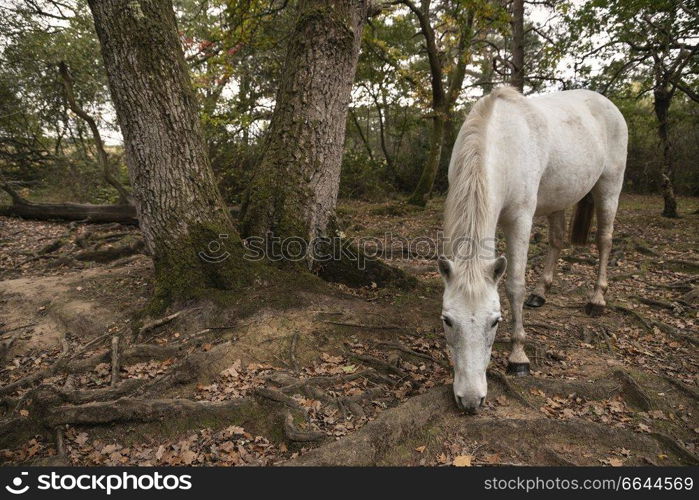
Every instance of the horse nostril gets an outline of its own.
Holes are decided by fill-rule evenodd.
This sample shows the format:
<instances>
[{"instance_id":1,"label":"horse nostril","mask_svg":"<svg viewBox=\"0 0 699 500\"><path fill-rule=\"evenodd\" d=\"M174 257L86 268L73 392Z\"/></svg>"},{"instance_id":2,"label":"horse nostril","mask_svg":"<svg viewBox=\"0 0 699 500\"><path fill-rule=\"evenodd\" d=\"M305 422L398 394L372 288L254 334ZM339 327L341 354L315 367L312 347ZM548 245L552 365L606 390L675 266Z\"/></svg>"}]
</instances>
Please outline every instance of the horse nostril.
<instances>
[{"instance_id":1,"label":"horse nostril","mask_svg":"<svg viewBox=\"0 0 699 500\"><path fill-rule=\"evenodd\" d=\"M479 406L481 407L483 406L485 401L485 397L482 397L480 400Z\"/></svg>"}]
</instances>

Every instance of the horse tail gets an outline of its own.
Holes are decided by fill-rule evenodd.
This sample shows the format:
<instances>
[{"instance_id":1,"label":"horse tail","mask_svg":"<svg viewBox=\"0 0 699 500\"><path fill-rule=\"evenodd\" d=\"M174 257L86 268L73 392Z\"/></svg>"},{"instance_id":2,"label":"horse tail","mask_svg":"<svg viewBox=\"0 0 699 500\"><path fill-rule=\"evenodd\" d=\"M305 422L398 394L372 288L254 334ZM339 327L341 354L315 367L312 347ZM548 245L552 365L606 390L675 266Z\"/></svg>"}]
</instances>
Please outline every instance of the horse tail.
<instances>
[{"instance_id":1,"label":"horse tail","mask_svg":"<svg viewBox=\"0 0 699 500\"><path fill-rule=\"evenodd\" d=\"M570 225L570 240L573 245L585 245L588 241L588 237L594 214L594 201L591 193L589 193L577 203L574 215Z\"/></svg>"}]
</instances>

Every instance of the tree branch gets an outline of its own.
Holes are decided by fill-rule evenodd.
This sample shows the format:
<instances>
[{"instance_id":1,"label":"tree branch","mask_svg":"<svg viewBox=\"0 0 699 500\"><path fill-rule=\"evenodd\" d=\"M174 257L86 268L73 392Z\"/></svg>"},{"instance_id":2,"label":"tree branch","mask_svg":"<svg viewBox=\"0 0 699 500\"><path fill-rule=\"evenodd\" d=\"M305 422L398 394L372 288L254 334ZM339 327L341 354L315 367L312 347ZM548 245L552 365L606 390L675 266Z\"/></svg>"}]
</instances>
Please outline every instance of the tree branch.
<instances>
[{"instance_id":1,"label":"tree branch","mask_svg":"<svg viewBox=\"0 0 699 500\"><path fill-rule=\"evenodd\" d=\"M61 61L58 66L69 108L79 117L86 122L91 131L95 142L98 163L102 169L105 181L118 191L121 204L127 204L130 198L130 194L113 175L110 168L109 161L99 129L95 121L76 101L73 86L73 81L69 73L68 68L65 62Z\"/></svg>"}]
</instances>

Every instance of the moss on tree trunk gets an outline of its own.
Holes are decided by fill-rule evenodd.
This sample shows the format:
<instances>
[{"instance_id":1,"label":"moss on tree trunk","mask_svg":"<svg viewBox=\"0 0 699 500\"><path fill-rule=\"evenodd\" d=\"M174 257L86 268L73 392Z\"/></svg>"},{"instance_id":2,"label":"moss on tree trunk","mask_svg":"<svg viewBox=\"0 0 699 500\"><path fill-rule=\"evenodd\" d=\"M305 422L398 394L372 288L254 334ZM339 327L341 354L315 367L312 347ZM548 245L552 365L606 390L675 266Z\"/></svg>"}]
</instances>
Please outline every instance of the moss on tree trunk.
<instances>
[{"instance_id":1,"label":"moss on tree trunk","mask_svg":"<svg viewBox=\"0 0 699 500\"><path fill-rule=\"evenodd\" d=\"M229 289L244 286L252 281L260 267L243 260L244 248L215 183L197 113L196 99L184 59L171 0L89 0L106 68L110 91L124 139L126 160L133 189L133 196L146 246L154 260L156 275L156 297L161 301L187 299L201 294L206 288Z\"/></svg>"},{"instance_id":2,"label":"moss on tree trunk","mask_svg":"<svg viewBox=\"0 0 699 500\"><path fill-rule=\"evenodd\" d=\"M283 239L293 237L309 243L318 238L329 236L328 227L334 216L339 186L347 111L358 58L361 35L367 12L367 0L301 0L298 5L297 19L288 43L288 49L262 159L248 190L242 207L241 232L246 237L253 236L268 240L272 237ZM313 254L307 253L306 265L313 266Z\"/></svg>"}]
</instances>

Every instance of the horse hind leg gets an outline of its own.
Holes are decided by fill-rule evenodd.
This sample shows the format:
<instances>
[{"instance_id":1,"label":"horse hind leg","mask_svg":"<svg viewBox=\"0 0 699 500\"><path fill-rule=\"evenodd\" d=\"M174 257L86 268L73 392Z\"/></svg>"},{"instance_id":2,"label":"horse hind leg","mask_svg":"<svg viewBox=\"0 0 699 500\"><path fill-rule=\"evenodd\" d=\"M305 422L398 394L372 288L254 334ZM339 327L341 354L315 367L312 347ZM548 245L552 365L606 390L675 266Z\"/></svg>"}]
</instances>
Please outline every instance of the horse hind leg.
<instances>
[{"instance_id":1,"label":"horse hind leg","mask_svg":"<svg viewBox=\"0 0 699 500\"><path fill-rule=\"evenodd\" d=\"M597 221L596 244L598 250L599 262L597 280L591 297L585 308L587 314L594 317L602 314L606 305L604 296L608 288L607 273L608 261L612 246L613 226L618 204L618 200L621 186L607 185L602 178L595 187L592 192L594 199Z\"/></svg>"},{"instance_id":2,"label":"horse hind leg","mask_svg":"<svg viewBox=\"0 0 699 500\"><path fill-rule=\"evenodd\" d=\"M541 307L546 301L545 297L552 284L561 250L564 248L566 237L565 212L561 211L548 216L549 230L549 247L541 276L536 286L525 302L525 305L532 308Z\"/></svg>"}]
</instances>

